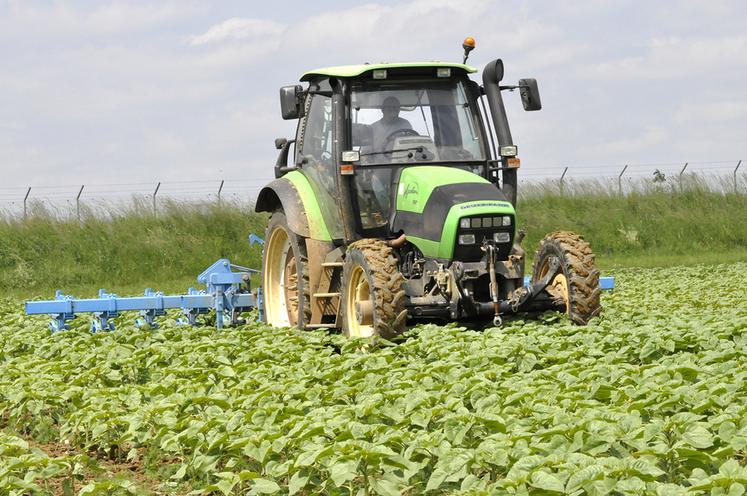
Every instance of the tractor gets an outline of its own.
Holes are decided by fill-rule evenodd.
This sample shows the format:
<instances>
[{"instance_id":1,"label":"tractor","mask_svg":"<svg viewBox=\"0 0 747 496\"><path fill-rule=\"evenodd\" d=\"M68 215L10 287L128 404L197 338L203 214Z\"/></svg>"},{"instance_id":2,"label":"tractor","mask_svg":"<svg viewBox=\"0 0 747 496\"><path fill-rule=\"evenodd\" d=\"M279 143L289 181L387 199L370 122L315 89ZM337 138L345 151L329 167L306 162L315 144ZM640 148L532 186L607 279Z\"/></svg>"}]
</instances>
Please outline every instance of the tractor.
<instances>
[{"instance_id":1,"label":"tractor","mask_svg":"<svg viewBox=\"0 0 747 496\"><path fill-rule=\"evenodd\" d=\"M502 85L504 70L502 59L491 60L482 71L482 85L469 77L478 71L466 63L475 40L466 39L463 62L372 63L324 68L303 73L300 83L280 88L282 119L298 121L295 139L276 138L275 178L257 196L255 211L270 213L263 246L263 313L268 324L303 329L340 329L346 336L392 338L417 321L482 321L499 327L505 315L553 310L565 312L574 323L584 325L601 312L599 274L590 245L580 235L562 230L544 236L535 255L530 281L525 285L524 231L516 229L517 173L520 166L503 102L502 92L518 90L525 111L542 109L536 79L520 79L516 85Z\"/></svg>"}]
</instances>

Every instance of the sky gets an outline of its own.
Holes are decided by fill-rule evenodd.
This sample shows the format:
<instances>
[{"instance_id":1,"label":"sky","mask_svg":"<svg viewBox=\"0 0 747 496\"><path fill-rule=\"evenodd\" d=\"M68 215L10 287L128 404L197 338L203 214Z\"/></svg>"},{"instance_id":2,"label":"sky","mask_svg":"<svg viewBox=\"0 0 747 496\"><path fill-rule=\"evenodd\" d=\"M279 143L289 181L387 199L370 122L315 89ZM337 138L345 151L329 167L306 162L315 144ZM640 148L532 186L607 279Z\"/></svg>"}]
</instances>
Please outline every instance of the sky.
<instances>
[{"instance_id":1,"label":"sky","mask_svg":"<svg viewBox=\"0 0 747 496\"><path fill-rule=\"evenodd\" d=\"M400 2L302 1L269 2L223 1L62 1L0 0L0 201L16 201L31 186L35 194L69 198L85 183L87 195L106 196L137 190L150 191L160 181L174 193L215 191L223 178L232 194L253 194L273 177L274 138L294 136L295 122L281 120L278 87L295 83L304 71L319 67L377 61L461 60L463 37L472 35L478 44L468 63L480 69L497 56L504 60L506 84L527 76L537 78L544 108L538 112L523 112L518 94L504 93L513 135L522 161L521 177L558 176L567 165L571 176L615 175L628 162L633 174L649 174L655 167L672 172L684 165L729 172L744 155L747 126L747 3L738 0L678 1L569 0L565 1L413 0Z\"/></svg>"}]
</instances>

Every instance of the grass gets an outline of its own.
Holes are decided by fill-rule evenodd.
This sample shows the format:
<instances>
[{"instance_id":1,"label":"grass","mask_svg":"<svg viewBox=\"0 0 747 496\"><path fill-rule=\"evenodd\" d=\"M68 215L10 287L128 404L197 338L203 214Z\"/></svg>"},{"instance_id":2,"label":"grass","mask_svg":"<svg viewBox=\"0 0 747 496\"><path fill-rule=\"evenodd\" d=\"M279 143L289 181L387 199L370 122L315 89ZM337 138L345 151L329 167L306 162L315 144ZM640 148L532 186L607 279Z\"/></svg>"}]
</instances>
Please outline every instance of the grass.
<instances>
[{"instance_id":1,"label":"grass","mask_svg":"<svg viewBox=\"0 0 747 496\"><path fill-rule=\"evenodd\" d=\"M237 264L257 268L261 265L261 246L250 247L247 238L250 232L263 236L267 216L253 213L248 206L237 205L224 207L170 203L161 207L156 218L146 206L135 203L127 209L111 212L105 217L88 215L79 223L75 220L61 220L49 212L37 212L26 221L0 221L0 288L15 295L41 295L57 288L64 288L66 292L85 290L91 291L101 287L121 293L139 293L147 286L168 291L184 291L190 285L196 285L195 277L217 259L224 257Z\"/></svg>"},{"instance_id":2,"label":"grass","mask_svg":"<svg viewBox=\"0 0 747 496\"><path fill-rule=\"evenodd\" d=\"M62 218L56 213L37 208L27 221L0 218L0 288L6 294L18 297L47 296L57 287L77 296L93 296L99 287L122 294L139 294L146 286L168 292L181 292L196 284L195 277L217 258L224 257L238 264L260 269L261 246L249 247L247 237L250 232L263 236L267 216L255 213L249 204L199 205L172 202L161 206L156 218L147 204L135 202L130 206L96 214L89 212L80 221ZM554 185L533 185L524 189L518 207L519 225L528 231L524 246L530 256L544 234L556 230L574 230L591 242L602 270L625 266L645 267L747 261L747 195L725 194L692 183L681 193L667 185L654 185L619 197L615 189L599 183L570 184L561 196Z\"/></svg>"}]
</instances>

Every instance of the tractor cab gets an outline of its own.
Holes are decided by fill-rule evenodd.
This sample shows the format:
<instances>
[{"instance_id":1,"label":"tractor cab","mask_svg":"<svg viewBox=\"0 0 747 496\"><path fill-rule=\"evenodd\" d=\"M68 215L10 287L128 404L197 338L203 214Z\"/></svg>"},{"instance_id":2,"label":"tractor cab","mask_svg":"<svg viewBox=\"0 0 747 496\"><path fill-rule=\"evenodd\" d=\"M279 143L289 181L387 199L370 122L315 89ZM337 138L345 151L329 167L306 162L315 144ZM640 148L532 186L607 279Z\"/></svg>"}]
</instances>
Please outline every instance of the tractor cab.
<instances>
[{"instance_id":1,"label":"tractor cab","mask_svg":"<svg viewBox=\"0 0 747 496\"><path fill-rule=\"evenodd\" d=\"M280 174L296 169L306 176L320 201L320 207L331 234L338 239L345 238L345 217L338 209L345 208L355 212L347 230L360 236L385 236L394 234L397 196L402 170L415 166L438 166L466 170L499 186L499 164L489 142L489 130L480 109L482 88L468 77L477 70L464 64L439 62L369 64L326 68L305 73L300 80L308 83L308 89L298 85L281 88L281 101L284 118L299 118L292 167L287 165L289 150L283 149L276 171ZM339 174L351 176L347 189L336 179Z\"/></svg>"}]
</instances>

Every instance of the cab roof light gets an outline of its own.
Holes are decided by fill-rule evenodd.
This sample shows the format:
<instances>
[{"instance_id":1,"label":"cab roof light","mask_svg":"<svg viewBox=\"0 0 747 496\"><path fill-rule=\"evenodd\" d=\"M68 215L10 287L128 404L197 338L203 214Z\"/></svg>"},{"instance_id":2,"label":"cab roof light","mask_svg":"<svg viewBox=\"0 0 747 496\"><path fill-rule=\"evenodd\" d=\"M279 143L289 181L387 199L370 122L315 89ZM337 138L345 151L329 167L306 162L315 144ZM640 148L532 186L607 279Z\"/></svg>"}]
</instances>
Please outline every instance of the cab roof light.
<instances>
[{"instance_id":1,"label":"cab roof light","mask_svg":"<svg viewBox=\"0 0 747 496\"><path fill-rule=\"evenodd\" d=\"M451 77L451 68L447 67L438 67L436 71L436 76L439 78L447 78Z\"/></svg>"},{"instance_id":2,"label":"cab roof light","mask_svg":"<svg viewBox=\"0 0 747 496\"><path fill-rule=\"evenodd\" d=\"M378 80L387 78L387 70L385 69L377 69L372 71L373 73L373 79L377 79Z\"/></svg>"}]
</instances>

